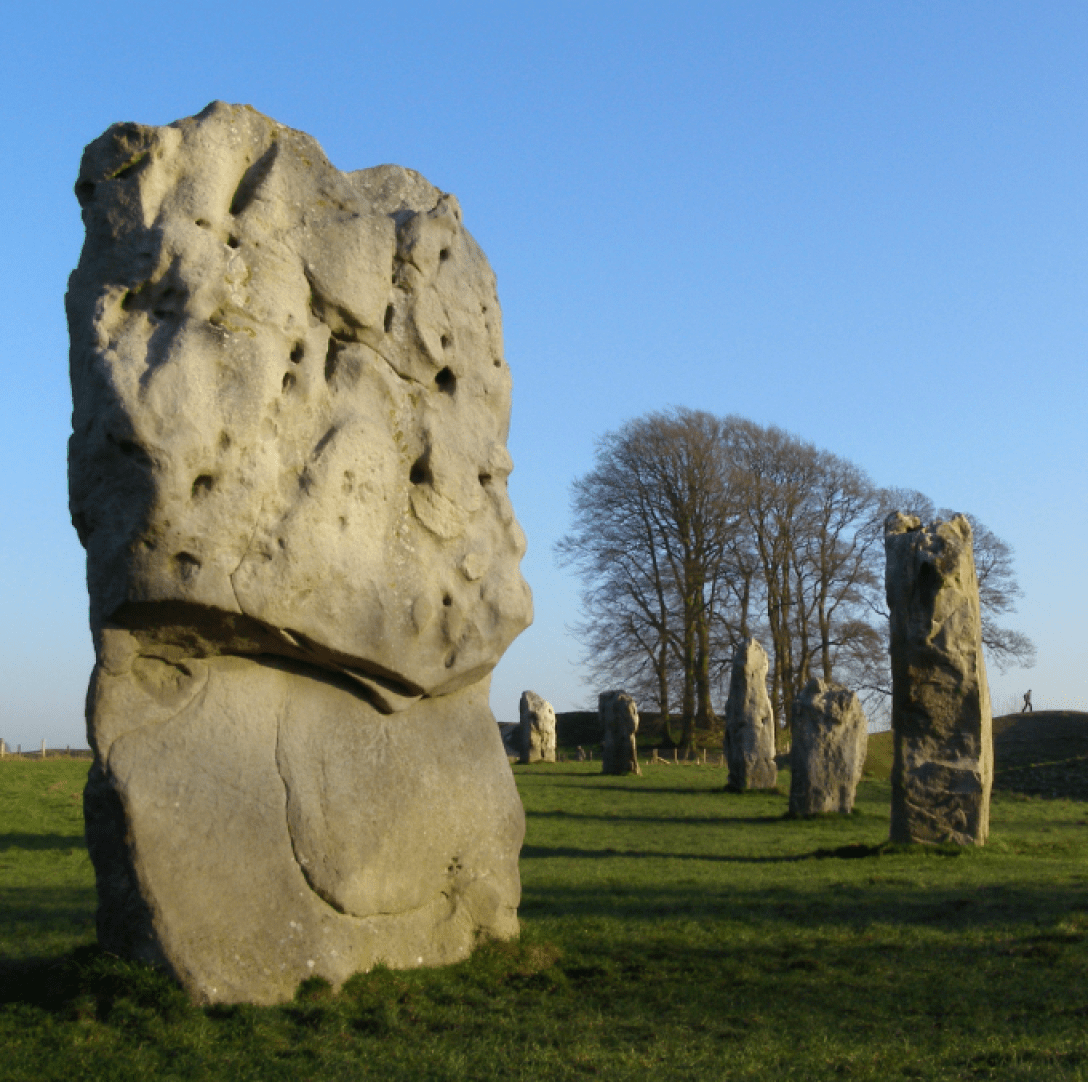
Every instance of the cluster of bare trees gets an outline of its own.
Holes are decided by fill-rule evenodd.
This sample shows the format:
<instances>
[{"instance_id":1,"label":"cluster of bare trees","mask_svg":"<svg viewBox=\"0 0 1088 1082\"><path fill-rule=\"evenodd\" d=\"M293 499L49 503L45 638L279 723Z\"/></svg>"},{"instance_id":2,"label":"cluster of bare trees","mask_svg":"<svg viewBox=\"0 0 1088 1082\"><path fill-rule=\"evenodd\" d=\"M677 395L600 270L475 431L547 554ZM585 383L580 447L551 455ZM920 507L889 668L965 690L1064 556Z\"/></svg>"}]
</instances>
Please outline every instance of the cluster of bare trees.
<instances>
[{"instance_id":1,"label":"cluster of bare trees","mask_svg":"<svg viewBox=\"0 0 1088 1082\"><path fill-rule=\"evenodd\" d=\"M879 488L854 464L776 428L694 410L678 409L639 417L599 439L594 468L573 484L573 528L558 544L559 561L573 567L583 580L583 618L577 628L592 675L603 684L624 686L682 725L681 743L690 747L697 729L711 726L728 686L728 668L737 643L749 633L762 641L771 658L771 696L778 718L790 718L793 700L812 675L834 678L858 691L877 710L890 690L883 576L883 519L894 508L931 520L938 512L923 494L909 490ZM995 619L1013 608L1018 592L1009 547L970 515L973 528L986 645L996 666L1031 665L1035 648L1023 634L998 626Z\"/></svg>"}]
</instances>

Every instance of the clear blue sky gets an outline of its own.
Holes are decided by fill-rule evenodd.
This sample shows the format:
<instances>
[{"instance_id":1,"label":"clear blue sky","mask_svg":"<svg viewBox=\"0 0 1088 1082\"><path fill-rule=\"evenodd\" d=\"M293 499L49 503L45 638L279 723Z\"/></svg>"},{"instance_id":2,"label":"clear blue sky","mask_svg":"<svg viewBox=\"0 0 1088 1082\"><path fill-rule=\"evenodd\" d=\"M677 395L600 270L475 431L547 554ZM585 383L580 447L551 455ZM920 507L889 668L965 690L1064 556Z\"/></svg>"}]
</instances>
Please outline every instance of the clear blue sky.
<instances>
[{"instance_id":1,"label":"clear blue sky","mask_svg":"<svg viewBox=\"0 0 1088 1082\"><path fill-rule=\"evenodd\" d=\"M70 411L63 292L83 239L72 187L83 145L120 119L164 125L217 99L245 103L315 136L342 170L397 161L455 194L498 276L514 390L512 496L531 546L523 568L535 594L537 619L496 670L492 700L498 718L513 719L520 691L531 686L562 710L591 700L567 626L577 618L577 583L555 566L551 547L567 527L569 481L590 468L595 437L646 410L677 403L777 424L862 465L877 482L921 489L940 505L971 511L1014 546L1024 598L1015 624L1039 644L1037 669L990 678L997 704L1031 685L1036 704L1088 708L1088 245L1088 6L1048 2L603 4L250 3L123 4L110 1L13 6L0 39L3 253L0 269L5 385L0 401L4 470L0 479L0 734L12 743L83 744L82 699L92 663L81 552L66 513L65 450Z\"/></svg>"}]
</instances>

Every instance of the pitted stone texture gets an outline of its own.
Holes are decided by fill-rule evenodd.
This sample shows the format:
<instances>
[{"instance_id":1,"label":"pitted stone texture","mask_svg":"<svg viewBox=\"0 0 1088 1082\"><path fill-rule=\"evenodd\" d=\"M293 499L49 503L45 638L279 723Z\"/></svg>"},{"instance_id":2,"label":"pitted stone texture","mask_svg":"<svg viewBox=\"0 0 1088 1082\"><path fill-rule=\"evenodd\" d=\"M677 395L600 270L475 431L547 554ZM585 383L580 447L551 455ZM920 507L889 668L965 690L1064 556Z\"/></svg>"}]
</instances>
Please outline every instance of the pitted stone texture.
<instances>
[{"instance_id":1,"label":"pitted stone texture","mask_svg":"<svg viewBox=\"0 0 1088 1082\"><path fill-rule=\"evenodd\" d=\"M85 150L77 187L88 235L68 293L74 411L69 460L72 517L87 552L92 630L121 625L211 653L260 649L338 669L360 682L381 711L467 686L487 674L531 617L531 597L518 569L525 545L507 496L510 384L493 273L463 224L458 203L412 171L389 165L344 174L330 165L315 140L244 107L214 103L198 116L161 128L117 124Z\"/></svg>"},{"instance_id":2,"label":"pitted stone texture","mask_svg":"<svg viewBox=\"0 0 1088 1082\"><path fill-rule=\"evenodd\" d=\"M729 693L725 713L725 752L729 769L729 787L736 790L776 788L777 768L775 761L774 717L766 687L768 661L766 653L759 642L750 637L743 640L733 658Z\"/></svg>"},{"instance_id":3,"label":"pitted stone texture","mask_svg":"<svg viewBox=\"0 0 1088 1082\"><path fill-rule=\"evenodd\" d=\"M515 936L520 891L517 858L525 827L522 809L487 700L489 680L441 699L427 699L395 717L379 713L350 688L288 663L263 664L241 658L190 659L176 665L140 654L138 642L125 630L106 629L107 649L91 687L92 717L124 718L125 726L101 740L85 797L88 842L99 887L98 940L110 952L168 966L198 1002L274 1002L291 998L300 980L317 974L337 985L352 973L382 963L395 967L444 964L467 956L481 936Z\"/></svg>"},{"instance_id":4,"label":"pitted stone texture","mask_svg":"<svg viewBox=\"0 0 1088 1082\"><path fill-rule=\"evenodd\" d=\"M88 699L88 733L96 757L85 795L88 841L97 876L99 941L110 951L166 965L197 1000L272 1002L290 998L300 980L315 974L335 983L381 962L395 967L439 964L464 957L481 938L516 935L523 814L487 697L490 670L531 616L531 599L518 567L525 543L506 494L509 393L493 274L462 223L458 203L412 172L392 165L343 175L328 163L316 142L249 109L219 104L164 129L118 124L86 149L77 186L88 236L67 297L74 410L69 460L72 519L86 548L96 666Z\"/></svg>"},{"instance_id":5,"label":"pitted stone texture","mask_svg":"<svg viewBox=\"0 0 1088 1082\"><path fill-rule=\"evenodd\" d=\"M981 638L981 621L971 526L963 515L925 527L916 517L893 513L885 522L886 586L890 614L893 687L892 718L895 746L892 779L891 839L898 842L984 844L988 835L993 766L992 716Z\"/></svg>"},{"instance_id":6,"label":"pitted stone texture","mask_svg":"<svg viewBox=\"0 0 1088 1082\"><path fill-rule=\"evenodd\" d=\"M525 691L521 697L519 705L520 727L520 745L519 749L520 761L525 764L537 762L556 762L556 719L554 710L550 703L532 691Z\"/></svg>"},{"instance_id":7,"label":"pitted stone texture","mask_svg":"<svg viewBox=\"0 0 1088 1082\"><path fill-rule=\"evenodd\" d=\"M790 814L800 816L837 812L848 813L853 807L857 785L861 777L867 752L868 722L857 695L840 685L814 678L810 680L794 703L792 720Z\"/></svg>"},{"instance_id":8,"label":"pitted stone texture","mask_svg":"<svg viewBox=\"0 0 1088 1082\"><path fill-rule=\"evenodd\" d=\"M641 775L637 757L636 735L639 722L637 707L633 697L622 691L611 691L599 694L599 715L603 733L602 758L602 773L620 775L631 773Z\"/></svg>"}]
</instances>

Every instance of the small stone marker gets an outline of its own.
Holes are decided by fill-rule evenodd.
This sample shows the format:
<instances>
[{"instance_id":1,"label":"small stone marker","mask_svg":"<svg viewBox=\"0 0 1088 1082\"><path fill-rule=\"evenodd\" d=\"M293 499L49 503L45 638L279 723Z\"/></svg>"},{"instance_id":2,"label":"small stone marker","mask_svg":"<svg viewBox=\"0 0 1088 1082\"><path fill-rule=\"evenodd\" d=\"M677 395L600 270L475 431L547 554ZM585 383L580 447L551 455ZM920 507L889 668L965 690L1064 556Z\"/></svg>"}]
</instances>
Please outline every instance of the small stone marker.
<instances>
[{"instance_id":1,"label":"small stone marker","mask_svg":"<svg viewBox=\"0 0 1088 1082\"><path fill-rule=\"evenodd\" d=\"M411 170L389 164L342 174L314 140L250 109L219 103L166 127L117 124L85 149L75 190L86 226L86 241L67 294L74 410L69 453L70 508L86 559L96 664L87 701L93 760L85 796L87 838L99 888L98 938L108 952L165 966L199 1002L290 1000L302 979L318 975L335 984L380 962L394 968L451 963L484 939L516 936L524 815L488 700L488 676L511 641L531 621L531 597L518 567L526 545L507 496L510 383L493 272L464 225L458 202Z\"/></svg>"},{"instance_id":2,"label":"small stone marker","mask_svg":"<svg viewBox=\"0 0 1088 1082\"><path fill-rule=\"evenodd\" d=\"M630 773L641 775L637 757L636 735L639 721L636 703L632 696L622 691L611 691L599 694L599 715L604 735L602 761L602 774L624 775Z\"/></svg>"},{"instance_id":3,"label":"small stone marker","mask_svg":"<svg viewBox=\"0 0 1088 1082\"><path fill-rule=\"evenodd\" d=\"M774 717L766 687L768 658L761 644L749 636L740 645L733 658L729 693L725 711L725 729L724 752L729 764L729 788L740 791L751 789L773 789L777 783L777 767L775 761Z\"/></svg>"},{"instance_id":4,"label":"small stone marker","mask_svg":"<svg viewBox=\"0 0 1088 1082\"><path fill-rule=\"evenodd\" d=\"M992 714L982 647L980 606L970 523L962 516L926 527L915 517L894 513L885 521L886 587L891 626L892 716L895 749L892 776L891 841L984 845L988 834L993 765Z\"/></svg>"},{"instance_id":5,"label":"small stone marker","mask_svg":"<svg viewBox=\"0 0 1088 1082\"><path fill-rule=\"evenodd\" d=\"M868 722L857 696L841 685L815 678L810 680L794 703L792 716L791 775L789 810L791 815L802 816L834 812L849 813L853 807L857 785L863 770L867 750Z\"/></svg>"},{"instance_id":6,"label":"small stone marker","mask_svg":"<svg viewBox=\"0 0 1088 1082\"><path fill-rule=\"evenodd\" d=\"M520 727L519 731L520 761L524 764L539 762L556 762L556 719L554 709L544 698L531 691L524 691L519 702Z\"/></svg>"}]
</instances>

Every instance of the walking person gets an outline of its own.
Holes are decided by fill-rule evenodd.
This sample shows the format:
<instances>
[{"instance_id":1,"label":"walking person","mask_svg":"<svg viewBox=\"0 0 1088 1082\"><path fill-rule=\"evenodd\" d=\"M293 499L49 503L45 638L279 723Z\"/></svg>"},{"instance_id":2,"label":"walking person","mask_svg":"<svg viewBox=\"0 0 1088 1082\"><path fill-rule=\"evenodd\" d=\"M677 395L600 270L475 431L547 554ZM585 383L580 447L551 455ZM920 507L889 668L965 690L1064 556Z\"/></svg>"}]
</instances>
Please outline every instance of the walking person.
<instances>
[{"instance_id":1,"label":"walking person","mask_svg":"<svg viewBox=\"0 0 1088 1082\"><path fill-rule=\"evenodd\" d=\"M1031 696L1032 693L1030 689L1024 695L1024 701L1021 713L1026 712L1033 712Z\"/></svg>"}]
</instances>

